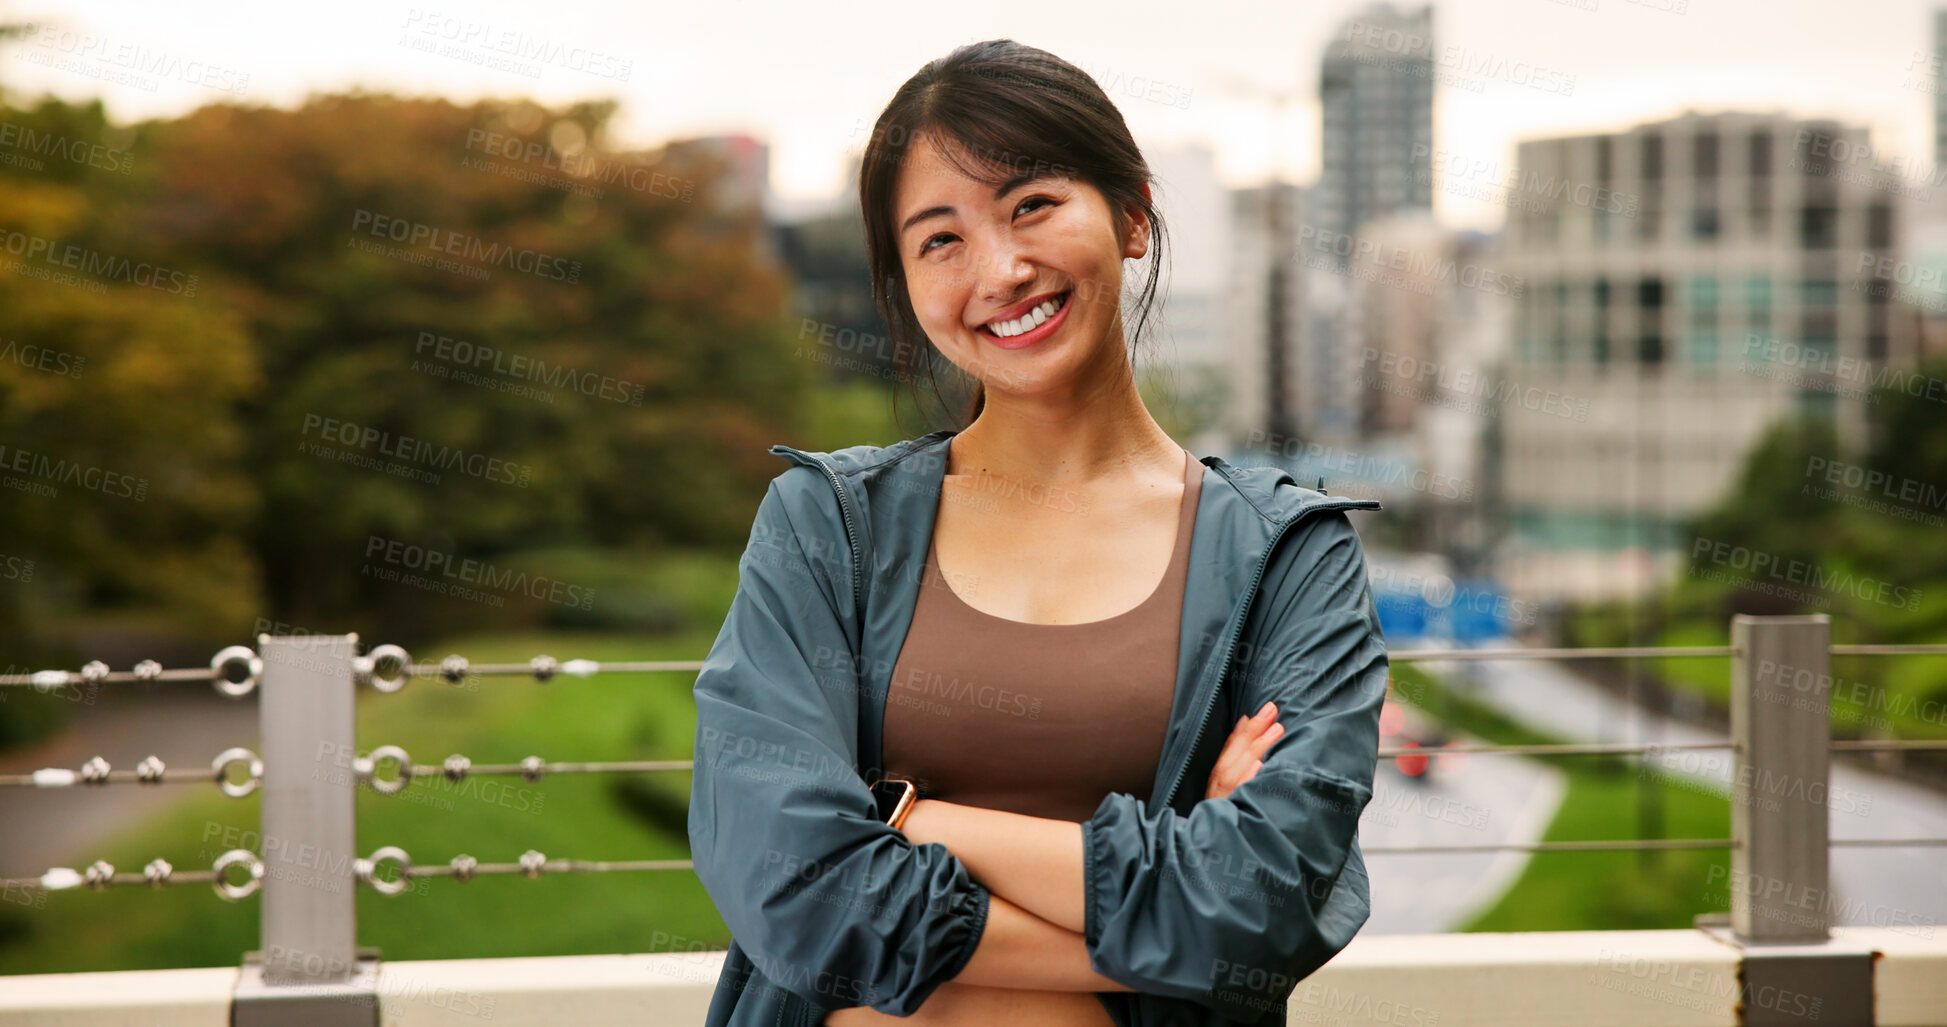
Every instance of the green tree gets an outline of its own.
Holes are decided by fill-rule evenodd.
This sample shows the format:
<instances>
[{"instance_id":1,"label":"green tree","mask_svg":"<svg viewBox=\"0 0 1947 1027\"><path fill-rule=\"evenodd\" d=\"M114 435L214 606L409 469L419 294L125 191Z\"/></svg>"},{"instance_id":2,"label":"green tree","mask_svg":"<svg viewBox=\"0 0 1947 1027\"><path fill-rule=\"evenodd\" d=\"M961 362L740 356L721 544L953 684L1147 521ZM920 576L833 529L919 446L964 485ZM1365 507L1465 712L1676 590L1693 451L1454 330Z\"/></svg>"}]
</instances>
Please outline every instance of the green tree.
<instances>
[{"instance_id":1,"label":"green tree","mask_svg":"<svg viewBox=\"0 0 1947 1027\"><path fill-rule=\"evenodd\" d=\"M99 109L45 101L31 111L3 111L14 132L16 164L0 164L0 229L10 244L0 259L0 467L0 550L34 562L31 580L0 581L0 634L17 641L3 662L67 655L52 638L54 616L79 608L150 611L176 630L207 631L246 616L260 604L258 563L241 537L257 510L257 490L238 464L244 433L229 407L262 383L245 327L206 280L196 280L169 254L105 223L108 198L128 189L125 176L61 156L117 144Z\"/></svg>"},{"instance_id":2,"label":"green tree","mask_svg":"<svg viewBox=\"0 0 1947 1027\"><path fill-rule=\"evenodd\" d=\"M599 102L552 112L527 103L471 105L355 94L315 98L297 111L210 106L179 120L139 126L152 180L142 229L183 259L220 269L260 351L268 385L238 408L252 432L246 464L264 488L264 512L250 539L266 570L269 606L282 619L317 625L373 622L431 631L435 607L469 619L489 614L360 576L370 547L395 539L461 559L562 544L637 546L738 543L775 459L763 453L799 416L813 369L788 355L781 276L758 256L763 225L754 212L725 214L710 191L719 170L704 153L676 146L652 155L617 155L601 149L613 105ZM484 474L445 465L438 453L461 453Z\"/></svg>"},{"instance_id":3,"label":"green tree","mask_svg":"<svg viewBox=\"0 0 1947 1027\"><path fill-rule=\"evenodd\" d=\"M550 109L522 100L467 105L355 93L314 97L297 110L213 104L181 117L116 126L97 102L0 109L15 133L0 168L0 232L35 249L28 258L0 251L0 442L15 485L0 489L0 630L6 667L74 665L99 653L72 644L82 620L131 626L196 647L247 638L259 618L329 631L383 629L398 640L510 614L362 576L374 538L545 574L589 565L551 552L740 546L765 481L782 468L765 450L807 421L818 367L792 355L784 275L767 255L763 215L719 194L726 170L707 143L625 154L608 146L609 101Z\"/></svg>"}]
</instances>

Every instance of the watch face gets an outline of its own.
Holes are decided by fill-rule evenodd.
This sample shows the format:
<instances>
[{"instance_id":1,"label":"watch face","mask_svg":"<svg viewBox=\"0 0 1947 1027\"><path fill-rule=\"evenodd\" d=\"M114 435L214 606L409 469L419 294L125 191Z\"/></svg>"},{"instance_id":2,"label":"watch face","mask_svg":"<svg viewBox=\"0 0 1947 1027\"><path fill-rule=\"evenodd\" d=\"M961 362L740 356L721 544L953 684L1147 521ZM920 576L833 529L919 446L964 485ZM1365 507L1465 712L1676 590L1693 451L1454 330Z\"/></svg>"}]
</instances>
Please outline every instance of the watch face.
<instances>
[{"instance_id":1,"label":"watch face","mask_svg":"<svg viewBox=\"0 0 1947 1027\"><path fill-rule=\"evenodd\" d=\"M882 822L889 822L894 813L901 798L911 785L903 781L881 781L873 784L872 789L877 805L878 819Z\"/></svg>"}]
</instances>

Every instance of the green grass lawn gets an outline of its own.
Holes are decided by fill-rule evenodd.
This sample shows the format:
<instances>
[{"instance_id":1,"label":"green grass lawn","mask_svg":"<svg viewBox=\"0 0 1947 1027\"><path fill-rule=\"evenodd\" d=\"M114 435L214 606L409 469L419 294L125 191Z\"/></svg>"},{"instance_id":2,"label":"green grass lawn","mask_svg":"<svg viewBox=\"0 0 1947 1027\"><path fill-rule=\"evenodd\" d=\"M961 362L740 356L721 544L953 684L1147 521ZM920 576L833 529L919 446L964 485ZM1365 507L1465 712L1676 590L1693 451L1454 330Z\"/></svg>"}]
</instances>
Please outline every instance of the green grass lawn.
<instances>
[{"instance_id":1,"label":"green grass lawn","mask_svg":"<svg viewBox=\"0 0 1947 1027\"><path fill-rule=\"evenodd\" d=\"M1728 861L1728 850L1678 850L1658 852L1571 852L1534 854L1507 894L1462 930L1476 932L1688 928L1697 913L1728 909L1728 901L1710 868ZM1611 757L1537 757L1558 766L1567 776L1567 791L1543 841L1729 837L1729 799L1694 784L1657 773L1644 777L1635 761ZM1538 732L1454 691L1437 677L1411 664L1393 665L1397 696L1464 732L1498 744L1560 744L1561 739Z\"/></svg>"},{"instance_id":2,"label":"green grass lawn","mask_svg":"<svg viewBox=\"0 0 1947 1027\"><path fill-rule=\"evenodd\" d=\"M1712 866L1727 866L1729 850L1679 850L1655 852L1571 852L1534 854L1519 878L1502 900L1464 928L1468 931L1620 930L1690 928L1697 913L1729 909L1723 889L1724 870L1712 874ZM1653 780L1640 782L1635 775L1570 773L1567 795L1543 838L1547 841L1615 839L1635 836L1641 787L1656 789L1663 829L1656 837L1728 837L1729 802L1719 795Z\"/></svg>"},{"instance_id":3,"label":"green grass lawn","mask_svg":"<svg viewBox=\"0 0 1947 1027\"><path fill-rule=\"evenodd\" d=\"M445 877L415 880L413 890L391 898L360 888L357 898L359 944L378 946L387 960L626 952L724 946L729 936L706 893L687 870L477 878L463 884ZM688 759L694 740L693 672L560 677L545 685L526 677L473 678L477 690L420 677L396 695L365 691L358 696L358 747L401 744L418 764L436 764L456 751L478 762L516 762L531 754L550 760ZM629 813L617 790L621 775L554 775L531 785L518 775L477 776L459 784L417 779L399 796L356 790L358 855L390 843L403 847L417 864L443 863L462 852L484 862L513 862L529 847L556 859L685 859L689 846L680 824L660 829ZM0 908L0 972L11 973L237 965L244 951L258 947L260 896L226 903L203 883L156 890L134 886L49 893L42 910L15 904ZM204 868L229 847L262 848L252 832L259 824L259 798L230 799L202 786L169 786L180 798L98 851L120 870L136 870L159 855L180 869ZM413 656L422 663L458 651L476 663L521 661L542 652L564 659L699 659L715 636L714 628L658 638L574 636L462 638ZM686 772L644 774L680 808L691 780Z\"/></svg>"}]
</instances>

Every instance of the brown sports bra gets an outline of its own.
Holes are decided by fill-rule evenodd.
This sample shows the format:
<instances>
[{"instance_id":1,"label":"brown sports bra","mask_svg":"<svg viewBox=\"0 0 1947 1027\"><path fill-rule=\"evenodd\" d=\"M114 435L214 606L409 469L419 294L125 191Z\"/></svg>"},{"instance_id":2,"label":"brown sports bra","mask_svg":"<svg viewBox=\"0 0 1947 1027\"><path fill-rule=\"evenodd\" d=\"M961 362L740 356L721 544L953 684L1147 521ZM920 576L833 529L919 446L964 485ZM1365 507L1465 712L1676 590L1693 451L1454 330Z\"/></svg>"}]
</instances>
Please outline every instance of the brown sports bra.
<instances>
[{"instance_id":1,"label":"brown sports bra","mask_svg":"<svg viewBox=\"0 0 1947 1027\"><path fill-rule=\"evenodd\" d=\"M912 622L897 659L886 700L883 761L888 775L915 780L924 795L958 803L1052 818L1087 821L1110 791L1147 799L1159 760L1175 689L1182 601L1204 465L1185 449L1184 484L1173 556L1159 584L1141 604L1107 619L1071 624L1038 624L994 616L967 605L941 575L930 543Z\"/></svg>"}]
</instances>

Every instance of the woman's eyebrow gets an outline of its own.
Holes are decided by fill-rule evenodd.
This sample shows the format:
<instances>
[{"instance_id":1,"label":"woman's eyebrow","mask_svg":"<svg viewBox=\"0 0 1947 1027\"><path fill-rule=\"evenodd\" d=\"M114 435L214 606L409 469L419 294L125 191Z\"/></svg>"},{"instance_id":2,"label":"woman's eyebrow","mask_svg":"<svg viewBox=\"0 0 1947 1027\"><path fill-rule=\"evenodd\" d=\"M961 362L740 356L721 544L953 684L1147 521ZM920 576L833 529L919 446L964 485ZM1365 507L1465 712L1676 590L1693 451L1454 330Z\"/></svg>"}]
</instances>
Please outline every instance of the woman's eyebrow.
<instances>
[{"instance_id":1,"label":"woman's eyebrow","mask_svg":"<svg viewBox=\"0 0 1947 1027\"><path fill-rule=\"evenodd\" d=\"M1054 176L1054 171L1050 168L1040 168L1031 172L1018 175L1004 182L994 193L994 199L998 201L1013 191L1029 183ZM901 237L919 222L935 217L954 214L954 208L947 206L935 206L911 215L901 226L900 233Z\"/></svg>"}]
</instances>

